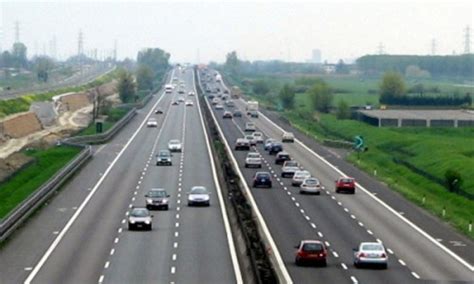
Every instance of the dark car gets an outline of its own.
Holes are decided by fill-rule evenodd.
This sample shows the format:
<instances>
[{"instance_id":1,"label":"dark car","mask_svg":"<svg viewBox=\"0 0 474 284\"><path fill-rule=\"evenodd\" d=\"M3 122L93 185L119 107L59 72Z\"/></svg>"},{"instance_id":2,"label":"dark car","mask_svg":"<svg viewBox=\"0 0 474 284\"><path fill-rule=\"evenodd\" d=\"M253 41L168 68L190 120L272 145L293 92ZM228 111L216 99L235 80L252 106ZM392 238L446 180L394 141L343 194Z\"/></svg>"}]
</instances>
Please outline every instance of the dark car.
<instances>
[{"instance_id":1,"label":"dark car","mask_svg":"<svg viewBox=\"0 0 474 284\"><path fill-rule=\"evenodd\" d=\"M163 110L159 108L155 109L155 114L163 114Z\"/></svg>"},{"instance_id":2,"label":"dark car","mask_svg":"<svg viewBox=\"0 0 474 284\"><path fill-rule=\"evenodd\" d=\"M258 111L249 111L249 113L248 113L250 117L254 118L258 118L259 116Z\"/></svg>"},{"instance_id":3,"label":"dark car","mask_svg":"<svg viewBox=\"0 0 474 284\"><path fill-rule=\"evenodd\" d=\"M146 201L146 207L148 210L157 209L161 209L168 210L169 208L169 199L170 195L167 193L165 189L159 188L153 188L145 195Z\"/></svg>"},{"instance_id":4,"label":"dark car","mask_svg":"<svg viewBox=\"0 0 474 284\"><path fill-rule=\"evenodd\" d=\"M171 152L168 150L160 150L158 154L156 156L156 165L158 166L163 165L167 165L171 166L172 165L172 161L171 156L172 158Z\"/></svg>"},{"instance_id":5,"label":"dark car","mask_svg":"<svg viewBox=\"0 0 474 284\"><path fill-rule=\"evenodd\" d=\"M317 240L302 240L299 245L295 246L297 250L295 258L295 264L299 266L305 264L317 264L323 266L327 266L327 250L322 242Z\"/></svg>"},{"instance_id":6,"label":"dark car","mask_svg":"<svg viewBox=\"0 0 474 284\"><path fill-rule=\"evenodd\" d=\"M282 151L276 154L275 164L282 164L286 161L292 160L289 154L289 153Z\"/></svg>"},{"instance_id":7,"label":"dark car","mask_svg":"<svg viewBox=\"0 0 474 284\"><path fill-rule=\"evenodd\" d=\"M179 102L178 101L174 101L173 100L172 105L179 105Z\"/></svg>"},{"instance_id":8,"label":"dark car","mask_svg":"<svg viewBox=\"0 0 474 284\"><path fill-rule=\"evenodd\" d=\"M148 230L152 230L152 222L153 214L152 216L148 210L149 209L137 207L132 209L128 217L128 229L130 230L141 229Z\"/></svg>"},{"instance_id":9,"label":"dark car","mask_svg":"<svg viewBox=\"0 0 474 284\"><path fill-rule=\"evenodd\" d=\"M272 186L271 176L270 173L266 172L257 172L254 177L253 182L253 187L257 188L258 187L266 187L271 188Z\"/></svg>"},{"instance_id":10,"label":"dark car","mask_svg":"<svg viewBox=\"0 0 474 284\"><path fill-rule=\"evenodd\" d=\"M233 116L236 117L242 117L242 112L239 110L237 110L233 112Z\"/></svg>"},{"instance_id":11,"label":"dark car","mask_svg":"<svg viewBox=\"0 0 474 284\"><path fill-rule=\"evenodd\" d=\"M335 189L336 193L344 192L348 192L354 194L355 192L355 179L350 177L340 177L339 179L335 181Z\"/></svg>"},{"instance_id":12,"label":"dark car","mask_svg":"<svg viewBox=\"0 0 474 284\"><path fill-rule=\"evenodd\" d=\"M279 142L275 142L271 144L268 149L270 155L274 155L282 151L283 151L283 145Z\"/></svg>"}]
</instances>

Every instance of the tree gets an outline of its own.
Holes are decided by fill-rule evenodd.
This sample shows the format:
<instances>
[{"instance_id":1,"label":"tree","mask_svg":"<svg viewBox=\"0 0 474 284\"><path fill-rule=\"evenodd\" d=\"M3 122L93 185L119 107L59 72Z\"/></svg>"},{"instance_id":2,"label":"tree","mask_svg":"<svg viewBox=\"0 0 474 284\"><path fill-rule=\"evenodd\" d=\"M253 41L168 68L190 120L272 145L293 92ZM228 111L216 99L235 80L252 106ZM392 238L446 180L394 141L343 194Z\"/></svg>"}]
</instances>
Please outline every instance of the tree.
<instances>
[{"instance_id":1,"label":"tree","mask_svg":"<svg viewBox=\"0 0 474 284\"><path fill-rule=\"evenodd\" d=\"M430 78L431 76L431 74L427 71L422 69L416 65L408 65L405 71L405 75L406 77L417 78Z\"/></svg>"},{"instance_id":2,"label":"tree","mask_svg":"<svg viewBox=\"0 0 474 284\"><path fill-rule=\"evenodd\" d=\"M336 73L341 74L345 74L349 73L349 69L342 59L339 59L339 60L335 68L336 68Z\"/></svg>"},{"instance_id":3,"label":"tree","mask_svg":"<svg viewBox=\"0 0 474 284\"><path fill-rule=\"evenodd\" d=\"M293 88L288 84L285 84L280 91L279 96L281 102L283 106L283 108L288 109L293 109L294 105L295 92Z\"/></svg>"},{"instance_id":4,"label":"tree","mask_svg":"<svg viewBox=\"0 0 474 284\"><path fill-rule=\"evenodd\" d=\"M140 65L138 68L136 78L137 76L137 82L138 90L149 90L153 89L153 79L154 77L152 69L146 65Z\"/></svg>"},{"instance_id":5,"label":"tree","mask_svg":"<svg viewBox=\"0 0 474 284\"><path fill-rule=\"evenodd\" d=\"M351 112L349 106L346 102L345 100L340 100L338 103L336 115L337 119L349 119L351 116Z\"/></svg>"},{"instance_id":6,"label":"tree","mask_svg":"<svg viewBox=\"0 0 474 284\"><path fill-rule=\"evenodd\" d=\"M34 66L34 68L36 71L38 80L43 82L47 82L49 78L49 74L50 70L54 68L54 61L50 58L46 56L40 56L35 58L33 62Z\"/></svg>"},{"instance_id":7,"label":"tree","mask_svg":"<svg viewBox=\"0 0 474 284\"><path fill-rule=\"evenodd\" d=\"M137 57L137 61L138 65L146 65L152 70L155 77L154 79L161 78L165 73L169 66L169 62L170 54L159 48L148 48L139 52Z\"/></svg>"},{"instance_id":8,"label":"tree","mask_svg":"<svg viewBox=\"0 0 474 284\"><path fill-rule=\"evenodd\" d=\"M450 192L458 192L463 182L462 178L459 172L455 170L451 169L448 169L445 173L445 180L447 187Z\"/></svg>"},{"instance_id":9,"label":"tree","mask_svg":"<svg viewBox=\"0 0 474 284\"><path fill-rule=\"evenodd\" d=\"M236 51L231 51L233 52L227 53L226 57L226 61L224 65L224 66L230 73L234 75L238 73L239 69L240 62L237 55Z\"/></svg>"},{"instance_id":10,"label":"tree","mask_svg":"<svg viewBox=\"0 0 474 284\"><path fill-rule=\"evenodd\" d=\"M386 72L383 77L382 81L380 85L380 99L379 99L381 103L389 103L393 99L401 98L405 96L406 89L405 84L400 74L396 72Z\"/></svg>"},{"instance_id":11,"label":"tree","mask_svg":"<svg viewBox=\"0 0 474 284\"><path fill-rule=\"evenodd\" d=\"M21 68L26 68L28 64L27 53L27 47L22 43L18 42L13 44L12 53L12 58L14 67L18 69Z\"/></svg>"},{"instance_id":12,"label":"tree","mask_svg":"<svg viewBox=\"0 0 474 284\"><path fill-rule=\"evenodd\" d=\"M123 103L127 103L132 101L135 97L136 93L136 85L130 72L123 70L121 70L119 76L119 80L117 89L118 89L120 99L121 99Z\"/></svg>"},{"instance_id":13,"label":"tree","mask_svg":"<svg viewBox=\"0 0 474 284\"><path fill-rule=\"evenodd\" d=\"M313 85L313 87L309 90L309 94L314 111L315 110L322 112L328 113L333 99L331 90L327 83L322 80L320 80L320 81Z\"/></svg>"},{"instance_id":14,"label":"tree","mask_svg":"<svg viewBox=\"0 0 474 284\"><path fill-rule=\"evenodd\" d=\"M253 82L253 86L252 88L254 93L258 95L266 95L270 90L270 89L266 81L262 80L257 80Z\"/></svg>"},{"instance_id":15,"label":"tree","mask_svg":"<svg viewBox=\"0 0 474 284\"><path fill-rule=\"evenodd\" d=\"M0 67L12 67L13 65L13 59L11 53L9 51L5 51L1 54L0 61Z\"/></svg>"}]
</instances>

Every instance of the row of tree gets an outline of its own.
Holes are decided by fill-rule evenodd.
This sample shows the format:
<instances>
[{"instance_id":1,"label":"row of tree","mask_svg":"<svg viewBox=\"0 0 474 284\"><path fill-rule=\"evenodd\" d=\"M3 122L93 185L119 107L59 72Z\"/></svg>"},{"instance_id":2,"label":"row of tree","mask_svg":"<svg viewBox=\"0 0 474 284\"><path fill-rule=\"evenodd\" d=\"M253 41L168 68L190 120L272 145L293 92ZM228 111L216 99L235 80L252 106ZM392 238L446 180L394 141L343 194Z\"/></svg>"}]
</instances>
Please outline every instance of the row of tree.
<instances>
[{"instance_id":1,"label":"row of tree","mask_svg":"<svg viewBox=\"0 0 474 284\"><path fill-rule=\"evenodd\" d=\"M358 69L368 75L374 75L383 74L386 70L396 71L400 73L406 72L408 76L414 72L427 71L419 74L427 77L428 73L434 76L465 77L470 78L474 77L474 54L463 54L465 55L441 56L427 56L405 55L368 55L358 58L356 62ZM419 70L414 70L414 68L419 68Z\"/></svg>"}]
</instances>

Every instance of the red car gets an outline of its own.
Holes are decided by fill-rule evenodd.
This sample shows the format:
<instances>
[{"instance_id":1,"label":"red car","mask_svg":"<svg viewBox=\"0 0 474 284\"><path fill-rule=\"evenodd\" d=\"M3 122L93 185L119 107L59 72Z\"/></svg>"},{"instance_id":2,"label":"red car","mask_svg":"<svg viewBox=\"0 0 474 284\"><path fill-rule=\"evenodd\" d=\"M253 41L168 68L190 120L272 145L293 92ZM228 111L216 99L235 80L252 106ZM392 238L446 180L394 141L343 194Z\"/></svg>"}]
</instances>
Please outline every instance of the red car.
<instances>
[{"instance_id":1,"label":"red car","mask_svg":"<svg viewBox=\"0 0 474 284\"><path fill-rule=\"evenodd\" d=\"M335 189L336 193L344 192L348 192L354 194L356 186L355 185L355 179L350 177L340 177L335 183Z\"/></svg>"},{"instance_id":2,"label":"red car","mask_svg":"<svg viewBox=\"0 0 474 284\"><path fill-rule=\"evenodd\" d=\"M295 264L299 266L305 264L317 264L323 266L327 266L327 250L325 246L321 241L315 240L302 240L299 245L295 246L297 249L295 260Z\"/></svg>"}]
</instances>

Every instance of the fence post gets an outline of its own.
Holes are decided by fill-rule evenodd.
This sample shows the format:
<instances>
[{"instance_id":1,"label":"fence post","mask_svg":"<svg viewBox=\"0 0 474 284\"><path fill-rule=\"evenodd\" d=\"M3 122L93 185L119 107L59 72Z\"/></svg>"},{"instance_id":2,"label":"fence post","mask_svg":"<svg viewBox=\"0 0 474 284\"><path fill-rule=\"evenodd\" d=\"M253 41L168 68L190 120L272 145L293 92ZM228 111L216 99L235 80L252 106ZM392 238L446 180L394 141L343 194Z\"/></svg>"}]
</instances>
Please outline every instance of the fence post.
<instances>
[{"instance_id":1,"label":"fence post","mask_svg":"<svg viewBox=\"0 0 474 284\"><path fill-rule=\"evenodd\" d=\"M442 212L442 216L445 217L446 213L446 209L444 205Z\"/></svg>"},{"instance_id":2,"label":"fence post","mask_svg":"<svg viewBox=\"0 0 474 284\"><path fill-rule=\"evenodd\" d=\"M468 228L469 233L473 232L472 231L472 219L469 223Z\"/></svg>"},{"instance_id":3,"label":"fence post","mask_svg":"<svg viewBox=\"0 0 474 284\"><path fill-rule=\"evenodd\" d=\"M422 203L424 205L426 201L426 196L424 195L423 194Z\"/></svg>"}]
</instances>

